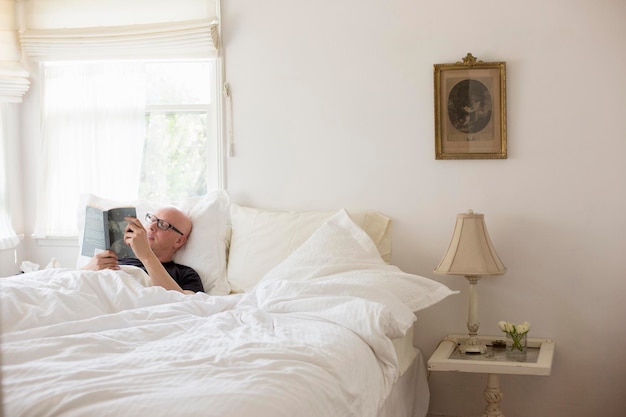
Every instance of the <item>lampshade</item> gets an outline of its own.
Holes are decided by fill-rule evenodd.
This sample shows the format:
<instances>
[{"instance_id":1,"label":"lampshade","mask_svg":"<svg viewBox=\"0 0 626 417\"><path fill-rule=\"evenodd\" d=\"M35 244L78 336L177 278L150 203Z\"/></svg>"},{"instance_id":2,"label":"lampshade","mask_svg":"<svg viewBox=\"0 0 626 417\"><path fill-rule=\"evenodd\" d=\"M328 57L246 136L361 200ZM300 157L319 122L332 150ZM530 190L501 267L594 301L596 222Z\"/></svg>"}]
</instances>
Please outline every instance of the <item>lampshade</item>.
<instances>
[{"instance_id":1,"label":"lampshade","mask_svg":"<svg viewBox=\"0 0 626 417\"><path fill-rule=\"evenodd\" d=\"M506 272L506 268L499 258L488 234L483 215L469 210L468 213L457 214L455 229L447 251L440 263L434 270L435 273L453 275L475 276L498 275Z\"/></svg>"},{"instance_id":2,"label":"lampshade","mask_svg":"<svg viewBox=\"0 0 626 417\"><path fill-rule=\"evenodd\" d=\"M484 215L469 210L468 213L457 214L456 223L452 238L446 253L438 266L434 269L434 273L454 275L464 275L470 284L469 311L467 325L469 338L459 345L460 353L477 354L484 354L487 349L485 344L476 337L479 328L478 315L478 298L476 289L480 276L504 274L506 268L500 260L490 239L484 221Z\"/></svg>"}]
</instances>

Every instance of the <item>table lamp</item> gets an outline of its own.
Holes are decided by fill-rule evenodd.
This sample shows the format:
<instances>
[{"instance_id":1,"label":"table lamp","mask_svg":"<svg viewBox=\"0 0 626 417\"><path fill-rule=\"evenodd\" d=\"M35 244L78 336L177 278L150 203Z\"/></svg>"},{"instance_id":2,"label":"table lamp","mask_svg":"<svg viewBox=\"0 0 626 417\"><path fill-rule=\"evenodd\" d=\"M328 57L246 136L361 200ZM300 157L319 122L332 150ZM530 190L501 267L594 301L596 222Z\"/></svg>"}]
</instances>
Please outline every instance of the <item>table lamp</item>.
<instances>
[{"instance_id":1,"label":"table lamp","mask_svg":"<svg viewBox=\"0 0 626 417\"><path fill-rule=\"evenodd\" d=\"M457 214L456 223L452 238L446 253L440 263L433 271L438 274L457 275L464 275L470 284L469 315L467 325L469 336L459 347L461 353L486 353L486 345L476 338L479 327L478 316L478 300L476 287L479 279L483 276L498 275L505 273L506 268L499 258L487 232L483 214L478 214L469 209L468 213Z\"/></svg>"}]
</instances>

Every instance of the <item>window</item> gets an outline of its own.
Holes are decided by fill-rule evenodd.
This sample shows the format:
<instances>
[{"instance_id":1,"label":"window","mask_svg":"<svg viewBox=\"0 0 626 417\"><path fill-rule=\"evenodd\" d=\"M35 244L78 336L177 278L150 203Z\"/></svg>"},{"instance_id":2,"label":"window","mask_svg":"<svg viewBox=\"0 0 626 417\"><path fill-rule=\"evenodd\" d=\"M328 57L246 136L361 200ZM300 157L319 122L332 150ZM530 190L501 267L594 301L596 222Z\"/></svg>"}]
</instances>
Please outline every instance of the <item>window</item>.
<instances>
[{"instance_id":1,"label":"window","mask_svg":"<svg viewBox=\"0 0 626 417\"><path fill-rule=\"evenodd\" d=\"M41 173L39 198L43 200L38 206L35 234L39 236L76 236L76 209L80 194L91 193L110 199L128 201L140 198L158 201L168 201L206 194L210 190L217 188L220 168L217 141L218 134L216 64L215 59L189 61L99 62L59 62L42 64L43 78L43 129L45 162Z\"/></svg>"},{"instance_id":2,"label":"window","mask_svg":"<svg viewBox=\"0 0 626 417\"><path fill-rule=\"evenodd\" d=\"M214 141L208 138L214 132L211 105L211 86L213 77L210 62L182 63L147 63L146 136L139 189L139 196L146 199L164 201L188 197L206 195L208 188L209 156L209 144Z\"/></svg>"}]
</instances>

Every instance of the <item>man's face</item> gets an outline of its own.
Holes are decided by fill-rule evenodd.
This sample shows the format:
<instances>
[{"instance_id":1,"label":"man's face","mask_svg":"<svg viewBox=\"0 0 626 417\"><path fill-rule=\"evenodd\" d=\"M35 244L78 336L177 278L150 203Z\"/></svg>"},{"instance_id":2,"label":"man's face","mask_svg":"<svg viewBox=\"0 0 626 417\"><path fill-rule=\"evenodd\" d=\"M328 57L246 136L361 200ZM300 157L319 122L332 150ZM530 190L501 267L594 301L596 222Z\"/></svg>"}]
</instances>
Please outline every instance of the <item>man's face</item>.
<instances>
[{"instance_id":1,"label":"man's face","mask_svg":"<svg viewBox=\"0 0 626 417\"><path fill-rule=\"evenodd\" d=\"M155 253L162 251L171 251L177 248L177 242L182 236L172 228L169 228L165 230L159 227L157 222L153 222L146 225L147 235L150 246ZM176 223L177 217L174 212L166 209L160 209L154 212L154 216L161 220L167 222L170 226L178 227Z\"/></svg>"}]
</instances>

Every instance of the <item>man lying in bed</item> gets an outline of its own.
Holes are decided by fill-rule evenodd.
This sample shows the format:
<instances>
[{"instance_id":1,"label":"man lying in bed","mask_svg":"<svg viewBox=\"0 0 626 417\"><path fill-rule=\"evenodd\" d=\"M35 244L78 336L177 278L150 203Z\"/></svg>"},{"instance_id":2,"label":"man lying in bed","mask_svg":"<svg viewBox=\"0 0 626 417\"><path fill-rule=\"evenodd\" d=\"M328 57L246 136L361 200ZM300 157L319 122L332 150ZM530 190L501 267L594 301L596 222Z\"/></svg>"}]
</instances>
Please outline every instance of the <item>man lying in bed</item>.
<instances>
[{"instance_id":1,"label":"man lying in bed","mask_svg":"<svg viewBox=\"0 0 626 417\"><path fill-rule=\"evenodd\" d=\"M173 257L177 250L184 246L192 228L192 223L189 217L175 207L165 207L156 210L154 214L147 213L146 218L148 223L145 227L138 218L127 217L128 225L124 239L125 243L131 246L138 259L130 258L118 259L114 251L108 250L96 255L82 268L91 270L112 269L119 269L119 265L131 265L140 267L146 271L151 278L153 285L159 285L168 290L174 290L185 293L193 293L204 290L201 280L196 271L189 267L175 263Z\"/></svg>"}]
</instances>

